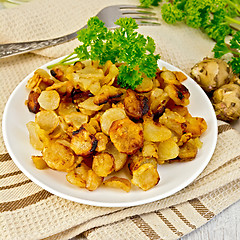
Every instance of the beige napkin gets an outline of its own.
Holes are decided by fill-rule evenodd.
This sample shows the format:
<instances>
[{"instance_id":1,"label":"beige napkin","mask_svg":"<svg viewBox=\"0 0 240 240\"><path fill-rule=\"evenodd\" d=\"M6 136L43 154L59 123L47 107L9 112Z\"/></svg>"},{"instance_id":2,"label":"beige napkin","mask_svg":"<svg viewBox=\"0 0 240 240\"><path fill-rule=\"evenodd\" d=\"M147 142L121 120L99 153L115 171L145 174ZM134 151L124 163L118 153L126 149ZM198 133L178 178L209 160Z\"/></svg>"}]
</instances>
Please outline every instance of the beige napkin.
<instances>
[{"instance_id":1,"label":"beige napkin","mask_svg":"<svg viewBox=\"0 0 240 240\"><path fill-rule=\"evenodd\" d=\"M39 187L30 180L17 168L7 152L3 142L2 131L0 133L0 239L8 240L27 239L67 239L79 235L78 239L112 239L116 240L131 239L176 239L198 228L233 203L240 199L240 134L228 124L219 121L217 146L211 161L199 177L189 186L170 197L151 203L134 207L124 208L113 208L95 207L72 202L53 195ZM136 0L111 0L93 0L89 1L77 0L36 0L13 9L1 10L0 15L0 43L45 39L60 36L76 30L85 25L88 18L95 15L100 9L108 5L124 3L131 4L140 3ZM206 56L211 56L211 50L214 43L199 31L180 24L175 26L168 25L161 21L162 26L140 27L139 32L153 37L157 45L157 53L160 53L162 59L180 68L188 74L192 65ZM25 76L38 67L54 58L70 53L78 44L77 39L68 43L54 47L0 60L0 94L1 98L0 105L0 120L8 98L13 90Z\"/></svg>"}]
</instances>

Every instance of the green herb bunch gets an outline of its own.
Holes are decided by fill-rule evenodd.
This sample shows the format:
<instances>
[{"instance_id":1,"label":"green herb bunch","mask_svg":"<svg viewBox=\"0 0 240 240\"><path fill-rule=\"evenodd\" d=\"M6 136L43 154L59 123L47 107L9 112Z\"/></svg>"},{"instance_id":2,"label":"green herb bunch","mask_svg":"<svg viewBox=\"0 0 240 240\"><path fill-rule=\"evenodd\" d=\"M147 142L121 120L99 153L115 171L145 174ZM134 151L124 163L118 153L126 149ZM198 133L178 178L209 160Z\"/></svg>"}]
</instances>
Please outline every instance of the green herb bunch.
<instances>
[{"instance_id":1,"label":"green herb bunch","mask_svg":"<svg viewBox=\"0 0 240 240\"><path fill-rule=\"evenodd\" d=\"M150 37L145 38L143 35L136 32L138 26L135 20L131 18L120 18L114 23L119 26L114 30L110 30L105 27L103 22L97 17L91 17L87 24L87 28L83 29L78 32L78 40L80 41L80 45L74 50L74 52L60 62L62 64L69 64L69 60L72 60L74 54L77 54L77 60L75 57L73 61L90 59L93 60L98 60L102 65L106 63L107 60L111 60L114 63L124 63L119 67L118 84L122 87L135 89L142 81L144 73L149 78L154 77L158 68L157 61L161 56L154 54L155 50L155 45L154 40Z\"/></svg>"},{"instance_id":2,"label":"green herb bunch","mask_svg":"<svg viewBox=\"0 0 240 240\"><path fill-rule=\"evenodd\" d=\"M161 3L161 0L140 0L140 3L142 7L159 6L158 5L160 1Z\"/></svg>"},{"instance_id":3,"label":"green herb bunch","mask_svg":"<svg viewBox=\"0 0 240 240\"><path fill-rule=\"evenodd\" d=\"M232 58L229 63L230 63L235 73L240 73L240 61L239 54L240 50L239 41L240 41L239 37L240 21L238 17L240 16L240 4L239 0L172 0L166 3L161 6L161 11L162 17L164 21L170 24L174 24L178 22L183 22L189 26L195 28L199 29L208 35L212 39L216 41L216 45L213 50L215 57L219 58L228 53L233 53ZM151 0L140 0L140 3L144 1L144 6L148 7L152 5ZM232 40L229 45L225 43L226 36L232 36Z\"/></svg>"},{"instance_id":4,"label":"green herb bunch","mask_svg":"<svg viewBox=\"0 0 240 240\"><path fill-rule=\"evenodd\" d=\"M226 35L228 35L232 33L231 23L239 24L240 26L240 21L235 18L235 17L239 16L240 10L239 0L175 0L172 2L167 4L163 4L161 11L163 19L168 23L174 24L178 21L183 21L189 26L195 28L199 28L203 31L207 33L209 37L217 41L224 39Z\"/></svg>"}]
</instances>

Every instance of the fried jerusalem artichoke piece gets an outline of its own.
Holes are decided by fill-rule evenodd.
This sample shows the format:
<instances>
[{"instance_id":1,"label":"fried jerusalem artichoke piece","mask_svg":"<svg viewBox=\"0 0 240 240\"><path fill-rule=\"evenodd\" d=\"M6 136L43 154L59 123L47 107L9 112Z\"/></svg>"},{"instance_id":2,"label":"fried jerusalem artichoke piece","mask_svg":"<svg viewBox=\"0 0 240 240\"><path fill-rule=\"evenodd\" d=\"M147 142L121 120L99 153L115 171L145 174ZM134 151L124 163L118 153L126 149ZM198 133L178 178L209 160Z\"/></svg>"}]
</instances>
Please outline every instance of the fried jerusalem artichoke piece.
<instances>
[{"instance_id":1,"label":"fried jerusalem artichoke piece","mask_svg":"<svg viewBox=\"0 0 240 240\"><path fill-rule=\"evenodd\" d=\"M128 168L130 172L131 175L133 175L133 172L137 170L138 168L144 164L148 163L152 164L156 169L157 167L157 161L155 157L147 157L143 156L142 152L140 151L136 151L138 152L133 155L129 156L128 161Z\"/></svg>"},{"instance_id":2,"label":"fried jerusalem artichoke piece","mask_svg":"<svg viewBox=\"0 0 240 240\"><path fill-rule=\"evenodd\" d=\"M189 103L189 99L190 95L189 91L184 85L180 84L168 84L164 89L164 90L174 102L176 105L187 106Z\"/></svg>"},{"instance_id":3,"label":"fried jerusalem artichoke piece","mask_svg":"<svg viewBox=\"0 0 240 240\"><path fill-rule=\"evenodd\" d=\"M101 132L99 132L95 134L96 140L98 141L97 146L95 150L98 152L101 152L105 150L107 145L109 141L108 137L103 133Z\"/></svg>"},{"instance_id":4,"label":"fried jerusalem artichoke piece","mask_svg":"<svg viewBox=\"0 0 240 240\"><path fill-rule=\"evenodd\" d=\"M124 118L124 119L114 121L111 126L109 130L110 139L119 152L125 153L130 155L133 154L139 149L143 146L143 140L144 142L143 135L143 131L142 127L132 121L128 118Z\"/></svg>"},{"instance_id":5,"label":"fried jerusalem artichoke piece","mask_svg":"<svg viewBox=\"0 0 240 240\"><path fill-rule=\"evenodd\" d=\"M173 131L179 135L181 136L186 130L187 125L186 124L186 119L178 113L176 112L174 112L168 109L166 109L163 115L159 118L159 122L164 125L169 129Z\"/></svg>"},{"instance_id":6,"label":"fried jerusalem artichoke piece","mask_svg":"<svg viewBox=\"0 0 240 240\"><path fill-rule=\"evenodd\" d=\"M85 128L82 127L78 130L73 132L71 141L70 146L71 148L77 155L86 156L90 154L95 150L97 146L97 142L98 142L93 134L89 133Z\"/></svg>"},{"instance_id":7,"label":"fried jerusalem artichoke piece","mask_svg":"<svg viewBox=\"0 0 240 240\"><path fill-rule=\"evenodd\" d=\"M179 152L179 148L176 142L175 142L174 138L171 138L159 143L158 148L158 162L159 164L163 164L165 161L176 158L178 156Z\"/></svg>"},{"instance_id":8,"label":"fried jerusalem artichoke piece","mask_svg":"<svg viewBox=\"0 0 240 240\"><path fill-rule=\"evenodd\" d=\"M102 152L95 155L94 155L92 164L92 168L95 173L99 176L101 177L105 177L109 175L110 173L114 171L114 159L112 155L108 153L104 152Z\"/></svg>"},{"instance_id":9,"label":"fried jerusalem artichoke piece","mask_svg":"<svg viewBox=\"0 0 240 240\"><path fill-rule=\"evenodd\" d=\"M223 85L229 83L232 77L232 71L230 67L224 60L212 58L205 58L204 60L200 62L193 66L191 70L190 75L206 92L210 92L215 90L222 86Z\"/></svg>"},{"instance_id":10,"label":"fried jerusalem artichoke piece","mask_svg":"<svg viewBox=\"0 0 240 240\"><path fill-rule=\"evenodd\" d=\"M186 133L190 133L192 136L193 137L200 137L207 129L207 124L205 120L203 118L199 117L187 117L186 120L186 126L185 131Z\"/></svg>"},{"instance_id":11,"label":"fried jerusalem artichoke piece","mask_svg":"<svg viewBox=\"0 0 240 240\"><path fill-rule=\"evenodd\" d=\"M28 108L30 112L35 113L39 112L40 106L38 102L38 98L40 95L40 93L33 91L32 90L29 94L28 99L26 102Z\"/></svg>"},{"instance_id":12,"label":"fried jerusalem artichoke piece","mask_svg":"<svg viewBox=\"0 0 240 240\"><path fill-rule=\"evenodd\" d=\"M117 107L116 108L112 108L108 109L101 115L100 119L100 123L102 132L106 134L107 135L109 135L109 130L113 122L117 120L123 119L127 117L125 112L124 109Z\"/></svg>"},{"instance_id":13,"label":"fried jerusalem artichoke piece","mask_svg":"<svg viewBox=\"0 0 240 240\"><path fill-rule=\"evenodd\" d=\"M94 104L99 105L105 104L106 103L111 99L117 98L121 96L123 93L120 89L112 86L106 85L105 84L95 96L94 99Z\"/></svg>"},{"instance_id":14,"label":"fried jerusalem artichoke piece","mask_svg":"<svg viewBox=\"0 0 240 240\"><path fill-rule=\"evenodd\" d=\"M231 83L229 84L224 85L215 91L214 90L213 97L213 103L215 110L217 118L224 121L229 121L227 122L233 121L239 119L240 115L240 86L236 84Z\"/></svg>"},{"instance_id":15,"label":"fried jerusalem artichoke piece","mask_svg":"<svg viewBox=\"0 0 240 240\"><path fill-rule=\"evenodd\" d=\"M89 190L90 191L96 190L102 183L103 182L103 178L98 176L94 171L85 164L83 163L82 163L73 170L66 175L66 178L68 182L81 188L85 188Z\"/></svg>"},{"instance_id":16,"label":"fried jerusalem artichoke piece","mask_svg":"<svg viewBox=\"0 0 240 240\"><path fill-rule=\"evenodd\" d=\"M143 156L141 151L139 151L135 154L130 156L129 159L128 164L128 168L132 177L131 181L132 183L140 188L145 191L148 190L153 187L159 182L160 178L157 169L157 162L156 158L152 157L148 158Z\"/></svg>"},{"instance_id":17,"label":"fried jerusalem artichoke piece","mask_svg":"<svg viewBox=\"0 0 240 240\"><path fill-rule=\"evenodd\" d=\"M130 118L136 119L140 119L141 118L148 112L149 108L148 103L148 99L145 97L142 98L132 90L130 89L128 89L126 93L126 97L124 99L124 104L125 110L127 114Z\"/></svg>"},{"instance_id":18,"label":"fried jerusalem artichoke piece","mask_svg":"<svg viewBox=\"0 0 240 240\"><path fill-rule=\"evenodd\" d=\"M44 161L42 156L33 156L31 157L34 164L37 169L44 169L48 168L48 166L46 162Z\"/></svg>"},{"instance_id":19,"label":"fried jerusalem artichoke piece","mask_svg":"<svg viewBox=\"0 0 240 240\"><path fill-rule=\"evenodd\" d=\"M180 145L178 157L182 160L187 161L194 159L196 157L198 150L198 148L194 145L189 142L184 143L181 147Z\"/></svg>"},{"instance_id":20,"label":"fried jerusalem artichoke piece","mask_svg":"<svg viewBox=\"0 0 240 240\"><path fill-rule=\"evenodd\" d=\"M128 179L116 177L117 176L114 176L104 181L103 183L105 186L115 188L119 188L127 192L129 192L131 189L131 183Z\"/></svg>"},{"instance_id":21,"label":"fried jerusalem artichoke piece","mask_svg":"<svg viewBox=\"0 0 240 240\"><path fill-rule=\"evenodd\" d=\"M46 87L51 85L55 82L54 81L46 71L42 69L37 69L34 73L33 77L30 78L27 83L26 88L30 89L31 90L37 91L41 91L41 90L46 88Z\"/></svg>"},{"instance_id":22,"label":"fried jerusalem artichoke piece","mask_svg":"<svg viewBox=\"0 0 240 240\"><path fill-rule=\"evenodd\" d=\"M82 163L76 167L76 168L69 172L66 176L67 181L72 184L82 188L85 188L86 186L87 174L90 169L86 164Z\"/></svg>"},{"instance_id":23,"label":"fried jerusalem artichoke piece","mask_svg":"<svg viewBox=\"0 0 240 240\"><path fill-rule=\"evenodd\" d=\"M113 145L111 141L107 144L107 146L105 152L106 152L113 156L114 160L114 169L116 172L122 169L127 161L128 155L126 153L122 153L118 151L114 145Z\"/></svg>"},{"instance_id":24,"label":"fried jerusalem artichoke piece","mask_svg":"<svg viewBox=\"0 0 240 240\"><path fill-rule=\"evenodd\" d=\"M151 93L149 97L149 107L151 112L156 116L161 116L165 109L165 107L168 102L170 98L169 98L168 94L161 89L159 88L155 88L155 89L151 91Z\"/></svg>"},{"instance_id":25,"label":"fried jerusalem artichoke piece","mask_svg":"<svg viewBox=\"0 0 240 240\"><path fill-rule=\"evenodd\" d=\"M42 152L43 159L47 164L50 168L55 169L59 171L63 171L68 172L73 169L75 161L75 157L72 151L67 147L59 143L52 141L48 143L48 145Z\"/></svg>"},{"instance_id":26,"label":"fried jerusalem artichoke piece","mask_svg":"<svg viewBox=\"0 0 240 240\"><path fill-rule=\"evenodd\" d=\"M153 164L149 163L145 163L131 173L133 174L133 176L131 180L132 183L140 188L145 191L148 190L153 187L158 183L160 179L157 169Z\"/></svg>"},{"instance_id":27,"label":"fried jerusalem artichoke piece","mask_svg":"<svg viewBox=\"0 0 240 240\"><path fill-rule=\"evenodd\" d=\"M172 132L165 126L163 124L154 122L151 118L147 117L145 117L143 124L143 130L144 138L146 141L155 142L159 142L164 141L168 139L172 136Z\"/></svg>"}]
</instances>

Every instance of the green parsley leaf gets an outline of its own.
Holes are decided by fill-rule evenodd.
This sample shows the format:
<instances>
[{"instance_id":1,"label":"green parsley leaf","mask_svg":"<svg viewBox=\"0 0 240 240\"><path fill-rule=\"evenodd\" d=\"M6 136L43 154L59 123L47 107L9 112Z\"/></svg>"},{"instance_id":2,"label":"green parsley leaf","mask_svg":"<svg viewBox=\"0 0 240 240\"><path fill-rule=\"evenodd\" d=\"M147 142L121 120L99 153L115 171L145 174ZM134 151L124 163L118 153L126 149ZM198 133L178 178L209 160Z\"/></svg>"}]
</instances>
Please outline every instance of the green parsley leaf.
<instances>
[{"instance_id":1,"label":"green parsley leaf","mask_svg":"<svg viewBox=\"0 0 240 240\"><path fill-rule=\"evenodd\" d=\"M239 74L240 74L240 57L233 57L231 61L229 63L231 66L234 72L234 73Z\"/></svg>"},{"instance_id":2,"label":"green parsley leaf","mask_svg":"<svg viewBox=\"0 0 240 240\"><path fill-rule=\"evenodd\" d=\"M143 7L158 6L159 2L161 2L161 0L140 0L140 5Z\"/></svg>"},{"instance_id":3,"label":"green parsley leaf","mask_svg":"<svg viewBox=\"0 0 240 240\"><path fill-rule=\"evenodd\" d=\"M142 82L142 78L141 73L137 70L125 65L121 65L119 68L118 83L121 87L126 88L130 88L134 89Z\"/></svg>"},{"instance_id":4,"label":"green parsley leaf","mask_svg":"<svg viewBox=\"0 0 240 240\"><path fill-rule=\"evenodd\" d=\"M217 58L220 58L226 54L232 54L232 57L230 61L228 62L231 66L235 74L239 74L240 72L240 31L239 31L235 33L230 41L230 45L227 45L224 40L221 40L216 43L212 51L214 52L214 56Z\"/></svg>"},{"instance_id":5,"label":"green parsley leaf","mask_svg":"<svg viewBox=\"0 0 240 240\"><path fill-rule=\"evenodd\" d=\"M236 32L231 40L230 39L231 48L240 50L240 31L239 31L237 32Z\"/></svg>"},{"instance_id":6,"label":"green parsley leaf","mask_svg":"<svg viewBox=\"0 0 240 240\"><path fill-rule=\"evenodd\" d=\"M184 15L182 11L175 5L169 4L164 4L161 9L162 16L163 20L170 24L173 24L177 22L178 21L182 21L184 19Z\"/></svg>"},{"instance_id":7,"label":"green parsley leaf","mask_svg":"<svg viewBox=\"0 0 240 240\"><path fill-rule=\"evenodd\" d=\"M216 58L220 58L226 54L229 53L229 50L225 42L223 41L225 40L220 40L220 41L216 43L213 49L215 59Z\"/></svg>"}]
</instances>

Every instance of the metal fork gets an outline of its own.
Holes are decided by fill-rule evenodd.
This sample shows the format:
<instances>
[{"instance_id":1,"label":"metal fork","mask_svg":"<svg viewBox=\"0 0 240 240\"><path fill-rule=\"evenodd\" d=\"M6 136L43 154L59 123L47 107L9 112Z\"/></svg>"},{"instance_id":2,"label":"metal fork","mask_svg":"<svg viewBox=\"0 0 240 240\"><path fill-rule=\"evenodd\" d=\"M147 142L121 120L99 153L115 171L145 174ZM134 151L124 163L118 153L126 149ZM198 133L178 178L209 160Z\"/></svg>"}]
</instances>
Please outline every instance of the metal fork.
<instances>
[{"instance_id":1,"label":"metal fork","mask_svg":"<svg viewBox=\"0 0 240 240\"><path fill-rule=\"evenodd\" d=\"M137 21L138 25L161 25L157 22L158 18L154 17L155 14L148 9L139 6L129 5L115 5L106 7L99 12L96 16L105 23L106 28L114 28L118 27L114 24L116 20L122 17L131 17ZM23 42L4 44L0 44L0 58L11 56L28 52L39 49L45 48L51 46L57 45L71 40L77 37L77 32L82 29L87 28L87 24L80 29L75 32L61 37L45 40L32 41L28 42Z\"/></svg>"}]
</instances>

